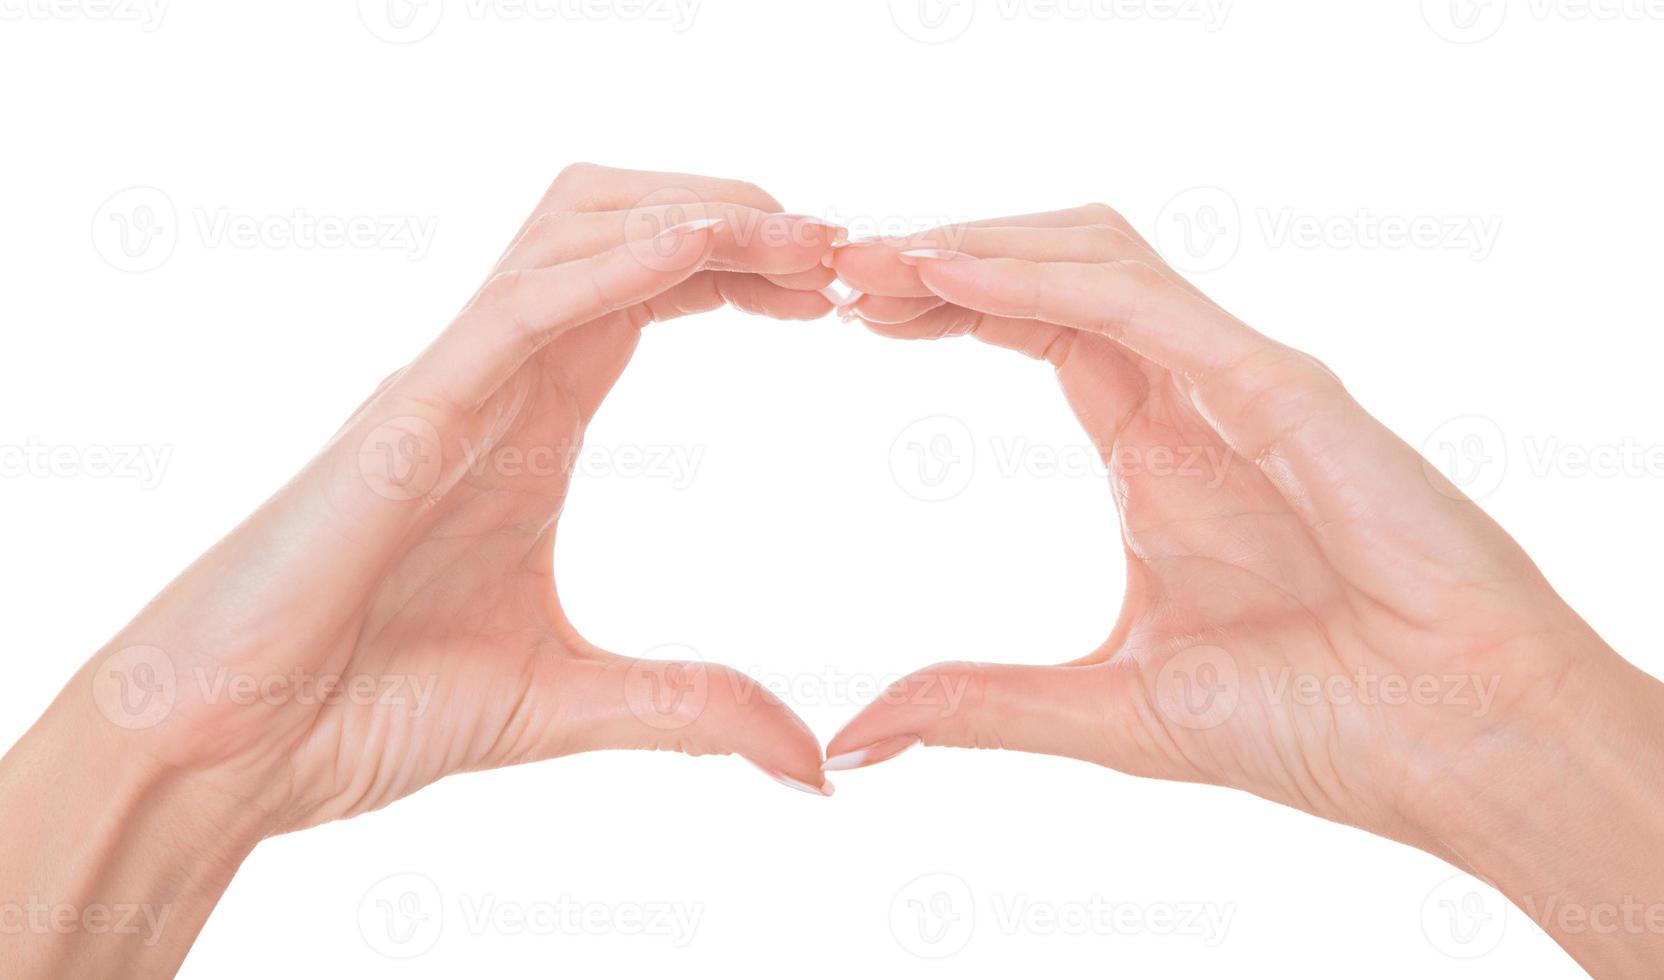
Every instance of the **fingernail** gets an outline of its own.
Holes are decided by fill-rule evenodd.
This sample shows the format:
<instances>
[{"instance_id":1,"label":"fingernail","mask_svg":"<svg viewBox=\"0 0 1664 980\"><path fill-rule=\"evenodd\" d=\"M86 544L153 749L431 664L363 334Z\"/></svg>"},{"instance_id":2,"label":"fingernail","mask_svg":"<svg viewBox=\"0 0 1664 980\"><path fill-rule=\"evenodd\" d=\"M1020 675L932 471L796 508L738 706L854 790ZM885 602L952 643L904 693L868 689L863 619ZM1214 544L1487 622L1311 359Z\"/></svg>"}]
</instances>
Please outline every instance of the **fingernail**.
<instances>
[{"instance_id":1,"label":"fingernail","mask_svg":"<svg viewBox=\"0 0 1664 980\"><path fill-rule=\"evenodd\" d=\"M784 775L771 773L777 782L793 789L819 796L828 797L833 795L835 788L830 781L824 781L820 787L815 787L803 782Z\"/></svg>"},{"instance_id":2,"label":"fingernail","mask_svg":"<svg viewBox=\"0 0 1664 980\"><path fill-rule=\"evenodd\" d=\"M836 247L848 241L848 230L833 222L810 215L790 214L785 217L806 224L827 229L833 233L831 243L832 247Z\"/></svg>"},{"instance_id":3,"label":"fingernail","mask_svg":"<svg viewBox=\"0 0 1664 980\"><path fill-rule=\"evenodd\" d=\"M860 239L848 240L834 244L834 249L843 249L870 246L879 243L881 239L874 237L869 237Z\"/></svg>"},{"instance_id":4,"label":"fingernail","mask_svg":"<svg viewBox=\"0 0 1664 980\"><path fill-rule=\"evenodd\" d=\"M898 254L899 259L905 264L916 266L920 260L961 261L974 260L975 256L952 250L928 248L903 251Z\"/></svg>"},{"instance_id":5,"label":"fingernail","mask_svg":"<svg viewBox=\"0 0 1664 980\"><path fill-rule=\"evenodd\" d=\"M921 744L922 739L915 735L908 734L889 738L867 746L829 758L822 764L822 771L852 770L876 764L891 759L912 747Z\"/></svg>"},{"instance_id":6,"label":"fingernail","mask_svg":"<svg viewBox=\"0 0 1664 980\"><path fill-rule=\"evenodd\" d=\"M822 784L818 787L814 786L753 762L754 766L782 785L802 792L825 797L829 797L833 795L835 788L830 781L823 778Z\"/></svg>"},{"instance_id":7,"label":"fingernail","mask_svg":"<svg viewBox=\"0 0 1664 980\"><path fill-rule=\"evenodd\" d=\"M660 233L657 237L660 241L673 240L702 230L713 229L723 224L726 219L718 217L693 220L669 227Z\"/></svg>"},{"instance_id":8,"label":"fingernail","mask_svg":"<svg viewBox=\"0 0 1664 980\"><path fill-rule=\"evenodd\" d=\"M830 302L833 304L835 311L842 308L845 305L850 302L850 297L845 295L834 286L829 285L820 289L819 293Z\"/></svg>"}]
</instances>

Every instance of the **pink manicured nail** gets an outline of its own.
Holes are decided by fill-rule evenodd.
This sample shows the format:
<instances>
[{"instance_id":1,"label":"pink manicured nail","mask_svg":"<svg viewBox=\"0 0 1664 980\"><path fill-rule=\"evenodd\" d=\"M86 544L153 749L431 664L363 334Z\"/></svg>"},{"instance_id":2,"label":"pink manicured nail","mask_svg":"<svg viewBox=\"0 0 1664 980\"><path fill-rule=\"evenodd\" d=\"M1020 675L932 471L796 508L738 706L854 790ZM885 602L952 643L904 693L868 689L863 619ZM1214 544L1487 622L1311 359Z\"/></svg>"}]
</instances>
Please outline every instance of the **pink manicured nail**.
<instances>
[{"instance_id":1,"label":"pink manicured nail","mask_svg":"<svg viewBox=\"0 0 1664 980\"><path fill-rule=\"evenodd\" d=\"M909 734L892 737L864 747L829 758L822 765L822 771L852 770L876 764L891 759L912 747L921 744L922 740L918 736Z\"/></svg>"},{"instance_id":2,"label":"pink manicured nail","mask_svg":"<svg viewBox=\"0 0 1664 980\"><path fill-rule=\"evenodd\" d=\"M916 266L920 260L960 261L975 260L975 256L952 250L928 248L908 250L898 253L899 260L906 264Z\"/></svg>"},{"instance_id":3,"label":"pink manicured nail","mask_svg":"<svg viewBox=\"0 0 1664 980\"><path fill-rule=\"evenodd\" d=\"M670 227L659 233L657 237L659 241L671 241L702 230L713 229L725 223L726 218L708 218L689 221Z\"/></svg>"}]
</instances>

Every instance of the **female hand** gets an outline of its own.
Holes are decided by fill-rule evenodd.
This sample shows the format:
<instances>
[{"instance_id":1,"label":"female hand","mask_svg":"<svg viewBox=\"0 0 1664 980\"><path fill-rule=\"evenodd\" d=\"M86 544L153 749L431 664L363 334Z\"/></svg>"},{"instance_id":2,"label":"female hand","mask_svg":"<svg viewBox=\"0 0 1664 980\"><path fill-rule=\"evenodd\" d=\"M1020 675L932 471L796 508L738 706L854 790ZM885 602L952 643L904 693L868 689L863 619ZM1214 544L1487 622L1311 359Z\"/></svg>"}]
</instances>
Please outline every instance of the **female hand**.
<instances>
[{"instance_id":1,"label":"female hand","mask_svg":"<svg viewBox=\"0 0 1664 980\"><path fill-rule=\"evenodd\" d=\"M827 746L829 771L873 764L916 744L1007 748L1077 757L1138 775L1222 784L1416 845L1493 879L1529 912L1553 898L1592 905L1633 896L1664 902L1664 876L1655 849L1660 797L1659 684L1618 657L1556 594L1517 544L1480 509L1356 403L1318 360L1266 338L1220 309L1168 268L1118 214L1098 206L941 229L911 240L852 243L837 252L838 277L867 295L842 309L883 334L911 339L970 335L1050 361L1077 416L1109 467L1127 554L1127 591L1115 629L1103 646L1059 667L940 664L902 681L850 722ZM1660 959L1664 936L1639 932L1619 947L1544 924L1581 960L1623 970ZM1605 840L1594 840L1577 817L1600 812ZM967 690L956 711L928 694Z\"/></svg>"},{"instance_id":2,"label":"female hand","mask_svg":"<svg viewBox=\"0 0 1664 980\"><path fill-rule=\"evenodd\" d=\"M740 754L787 784L822 793L819 743L802 722L761 687L722 667L634 661L587 644L562 614L552 580L553 537L583 430L629 359L643 325L728 304L776 317L803 320L828 313L829 249L840 233L822 222L785 215L773 197L744 182L577 165L561 173L474 298L421 356L383 383L311 464L244 523L178 578L83 670L0 767L0 796L44 800L37 813L15 815L0 862L5 894L49 896L59 903L154 898L172 913L160 942L88 942L50 933L34 937L11 967L67 975L171 973L236 865L260 838L376 809L446 775L610 747ZM54 772L92 772L92 789L57 785Z\"/></svg>"}]
</instances>

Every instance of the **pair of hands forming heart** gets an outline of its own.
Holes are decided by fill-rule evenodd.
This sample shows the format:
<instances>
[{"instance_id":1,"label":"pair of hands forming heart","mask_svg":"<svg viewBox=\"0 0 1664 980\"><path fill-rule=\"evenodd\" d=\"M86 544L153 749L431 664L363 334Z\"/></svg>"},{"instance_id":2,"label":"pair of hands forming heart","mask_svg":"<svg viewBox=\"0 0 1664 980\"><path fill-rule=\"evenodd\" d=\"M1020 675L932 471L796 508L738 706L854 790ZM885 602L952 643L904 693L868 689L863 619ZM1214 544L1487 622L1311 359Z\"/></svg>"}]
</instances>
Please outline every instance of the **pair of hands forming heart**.
<instances>
[{"instance_id":1,"label":"pair of hands forming heart","mask_svg":"<svg viewBox=\"0 0 1664 980\"><path fill-rule=\"evenodd\" d=\"M1177 277L1115 212L1099 205L939 229L910 239L846 243L839 228L783 213L777 200L746 182L575 165L561 174L465 310L418 359L386 381L306 470L176 582L122 634L107 682L136 683L119 669L140 651L162 650L176 679L165 719L136 729L147 750L172 768L211 773L283 832L377 808L449 774L610 747L739 754L788 784L813 790L825 785L819 741L785 705L724 667L635 661L593 648L563 616L552 580L552 542L570 476L568 465L480 465L572 451L648 324L726 305L787 320L825 316L835 277L859 292L838 311L896 338L971 335L1052 362L1076 415L1112 465L1129 561L1129 588L1115 632L1099 649L1064 667L940 665L907 679L855 719L828 745L829 770L874 763L918 742L1066 754L1143 775L1221 783L1415 843L1425 808L1444 806L1500 719L1530 725L1594 639L1512 541L1353 401L1320 363L1251 331ZM1358 675L1479 677L1495 704L1301 704L1300 679ZM417 713L406 699L211 698L193 678L295 676L433 679L430 701ZM1200 450L1223 469L1127 465L1166 450L1179 460ZM966 692L951 713L932 691ZM1260 679L1287 677L1281 704Z\"/></svg>"},{"instance_id":2,"label":"pair of hands forming heart","mask_svg":"<svg viewBox=\"0 0 1664 980\"><path fill-rule=\"evenodd\" d=\"M1476 813L1502 812L1557 790L1566 776L1517 765L1577 738L1578 724L1642 679L1561 600L1511 538L1356 403L1321 363L1252 331L1174 274L1117 213L1099 205L939 229L910 239L846 242L839 228L793 215L751 183L577 165L560 175L477 294L423 355L387 380L302 473L171 585L72 684L108 718L99 733L159 781L184 782L253 840L378 808L446 775L608 747L739 754L791 786L830 793L822 772L877 763L914 744L995 747L1071 756L1139 775L1225 784L1421 847L1461 865ZM726 305L788 320L825 316L835 278L860 293L837 309L890 337L973 336L1053 363L1071 407L1110 467L1127 550L1128 588L1114 632L1099 649L1060 667L942 664L911 676L852 720L826 747L779 701L724 667L632 661L587 644L562 614L552 579L553 542L570 466L528 464L573 450L647 324ZM432 678L421 712L404 699L350 696L357 678ZM305 698L276 678L343 678L347 695ZM1207 473L1154 460L1217 460ZM249 678L265 697L224 697ZM695 696L665 702L661 692L691 683ZM932 691L964 692L951 711Z\"/></svg>"}]
</instances>

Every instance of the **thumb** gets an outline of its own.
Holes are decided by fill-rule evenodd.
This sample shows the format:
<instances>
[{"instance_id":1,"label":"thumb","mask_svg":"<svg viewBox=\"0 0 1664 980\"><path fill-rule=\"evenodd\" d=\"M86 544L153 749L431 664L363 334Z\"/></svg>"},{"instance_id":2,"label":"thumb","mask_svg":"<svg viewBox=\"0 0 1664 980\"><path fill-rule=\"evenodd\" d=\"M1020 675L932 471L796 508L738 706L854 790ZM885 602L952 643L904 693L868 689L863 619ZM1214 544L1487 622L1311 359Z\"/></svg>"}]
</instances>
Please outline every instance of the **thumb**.
<instances>
[{"instance_id":1,"label":"thumb","mask_svg":"<svg viewBox=\"0 0 1664 980\"><path fill-rule=\"evenodd\" d=\"M641 749L679 751L693 756L738 754L781 783L808 792L829 796L834 789L821 772L821 743L802 720L759 682L731 668L699 661L635 660L608 653L564 662L552 678L550 696L559 707L538 754L548 757L605 749Z\"/></svg>"},{"instance_id":2,"label":"thumb","mask_svg":"<svg viewBox=\"0 0 1664 980\"><path fill-rule=\"evenodd\" d=\"M887 760L915 745L1005 749L1070 757L1109 765L1110 735L1120 729L1122 673L1108 663L1038 666L956 663L934 665L894 683L852 720L827 745L826 771L855 769Z\"/></svg>"}]
</instances>

